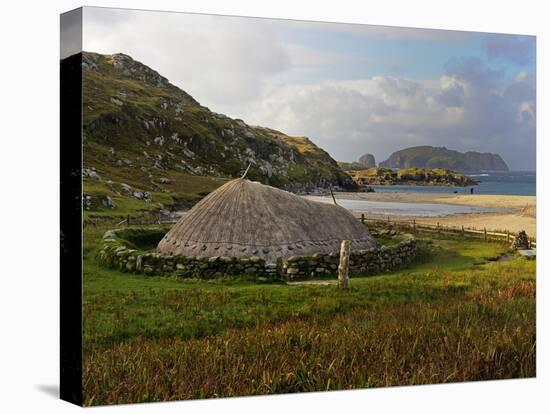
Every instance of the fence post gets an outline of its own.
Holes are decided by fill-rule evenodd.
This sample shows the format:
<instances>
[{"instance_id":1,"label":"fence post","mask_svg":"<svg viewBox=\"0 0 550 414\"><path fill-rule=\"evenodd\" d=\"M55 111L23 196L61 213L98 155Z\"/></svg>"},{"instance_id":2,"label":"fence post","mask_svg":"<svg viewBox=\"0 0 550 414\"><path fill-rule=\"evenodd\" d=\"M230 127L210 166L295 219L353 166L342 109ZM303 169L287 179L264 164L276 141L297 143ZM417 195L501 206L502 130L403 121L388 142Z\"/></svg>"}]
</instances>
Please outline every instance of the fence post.
<instances>
[{"instance_id":1,"label":"fence post","mask_svg":"<svg viewBox=\"0 0 550 414\"><path fill-rule=\"evenodd\" d=\"M127 217L127 221L126 219L127 226L130 226L130 216L128 213Z\"/></svg>"},{"instance_id":2,"label":"fence post","mask_svg":"<svg viewBox=\"0 0 550 414\"><path fill-rule=\"evenodd\" d=\"M510 233L508 229L506 232L506 242L509 243Z\"/></svg>"},{"instance_id":3,"label":"fence post","mask_svg":"<svg viewBox=\"0 0 550 414\"><path fill-rule=\"evenodd\" d=\"M416 222L414 218L413 221L413 232L416 232Z\"/></svg>"},{"instance_id":4,"label":"fence post","mask_svg":"<svg viewBox=\"0 0 550 414\"><path fill-rule=\"evenodd\" d=\"M484 229L484 239L486 242L487 238L487 231L485 227Z\"/></svg>"},{"instance_id":5,"label":"fence post","mask_svg":"<svg viewBox=\"0 0 550 414\"><path fill-rule=\"evenodd\" d=\"M390 225L390 216L388 216L387 219L388 225Z\"/></svg>"},{"instance_id":6,"label":"fence post","mask_svg":"<svg viewBox=\"0 0 550 414\"><path fill-rule=\"evenodd\" d=\"M438 221L437 224L437 232L440 233L440 225Z\"/></svg>"},{"instance_id":7,"label":"fence post","mask_svg":"<svg viewBox=\"0 0 550 414\"><path fill-rule=\"evenodd\" d=\"M466 235L465 234L464 226L462 224L461 229L462 236Z\"/></svg>"},{"instance_id":8,"label":"fence post","mask_svg":"<svg viewBox=\"0 0 550 414\"><path fill-rule=\"evenodd\" d=\"M363 213L361 213L361 223L364 224L365 222L365 214Z\"/></svg>"},{"instance_id":9,"label":"fence post","mask_svg":"<svg viewBox=\"0 0 550 414\"><path fill-rule=\"evenodd\" d=\"M349 289L349 267L350 245L350 240L343 240L341 243L340 256L338 270L338 285L340 289Z\"/></svg>"}]
</instances>

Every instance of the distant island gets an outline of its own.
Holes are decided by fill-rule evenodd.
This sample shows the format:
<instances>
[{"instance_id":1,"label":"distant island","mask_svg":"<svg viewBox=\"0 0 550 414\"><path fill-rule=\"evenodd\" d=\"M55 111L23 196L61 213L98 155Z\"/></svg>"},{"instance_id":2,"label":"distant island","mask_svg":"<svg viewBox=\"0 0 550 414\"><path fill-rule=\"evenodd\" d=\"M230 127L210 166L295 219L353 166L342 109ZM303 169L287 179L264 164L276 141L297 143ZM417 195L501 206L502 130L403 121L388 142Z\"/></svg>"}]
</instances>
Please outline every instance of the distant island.
<instances>
[{"instance_id":1,"label":"distant island","mask_svg":"<svg viewBox=\"0 0 550 414\"><path fill-rule=\"evenodd\" d=\"M427 169L413 168L396 170L389 168L379 167L369 168L370 169L353 170L349 172L353 179L362 191L369 191L371 185L410 185L443 186L459 186L464 187L478 184L477 181L460 173L447 169L438 168L434 169Z\"/></svg>"},{"instance_id":2,"label":"distant island","mask_svg":"<svg viewBox=\"0 0 550 414\"><path fill-rule=\"evenodd\" d=\"M388 159L379 163L379 167L398 168L440 168L463 172L474 171L509 171L509 168L500 155L489 153L469 152L463 153L443 147L423 146L416 146L397 151L391 154Z\"/></svg>"}]
</instances>

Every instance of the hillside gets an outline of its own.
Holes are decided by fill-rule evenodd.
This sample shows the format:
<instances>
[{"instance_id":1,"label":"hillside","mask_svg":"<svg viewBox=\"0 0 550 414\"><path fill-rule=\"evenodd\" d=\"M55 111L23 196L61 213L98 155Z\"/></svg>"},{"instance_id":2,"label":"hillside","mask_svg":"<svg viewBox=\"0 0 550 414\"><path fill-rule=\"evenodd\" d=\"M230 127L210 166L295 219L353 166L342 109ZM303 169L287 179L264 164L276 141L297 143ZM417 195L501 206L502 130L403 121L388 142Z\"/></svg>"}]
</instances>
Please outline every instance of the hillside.
<instances>
[{"instance_id":1,"label":"hillside","mask_svg":"<svg viewBox=\"0 0 550 414\"><path fill-rule=\"evenodd\" d=\"M248 178L293 191L308 191L329 186L351 189L355 188L354 182L328 154L305 137L292 137L271 129L247 125L244 121L210 111L154 70L124 54L104 55L84 51L82 55L83 82L84 187L86 208L94 211L143 210L189 205L227 180L241 175L250 163Z\"/></svg>"},{"instance_id":2,"label":"hillside","mask_svg":"<svg viewBox=\"0 0 550 414\"><path fill-rule=\"evenodd\" d=\"M442 147L424 146L412 147L395 152L386 160L379 163L379 167L402 168L444 168L459 171L509 171L508 167L502 158L497 154L473 152L469 152L463 153Z\"/></svg>"}]
</instances>

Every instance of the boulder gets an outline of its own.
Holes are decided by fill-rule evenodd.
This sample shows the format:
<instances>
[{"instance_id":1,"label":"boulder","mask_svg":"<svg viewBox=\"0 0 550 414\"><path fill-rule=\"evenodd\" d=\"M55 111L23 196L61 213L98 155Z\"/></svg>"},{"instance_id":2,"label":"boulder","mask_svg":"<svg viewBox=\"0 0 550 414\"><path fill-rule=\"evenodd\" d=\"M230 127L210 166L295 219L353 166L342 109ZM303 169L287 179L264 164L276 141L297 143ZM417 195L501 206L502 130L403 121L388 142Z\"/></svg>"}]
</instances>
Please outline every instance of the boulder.
<instances>
[{"instance_id":1,"label":"boulder","mask_svg":"<svg viewBox=\"0 0 550 414\"><path fill-rule=\"evenodd\" d=\"M530 248L530 244L529 239L525 231L521 230L516 237L513 242L511 246L512 251L513 250L525 250Z\"/></svg>"}]
</instances>

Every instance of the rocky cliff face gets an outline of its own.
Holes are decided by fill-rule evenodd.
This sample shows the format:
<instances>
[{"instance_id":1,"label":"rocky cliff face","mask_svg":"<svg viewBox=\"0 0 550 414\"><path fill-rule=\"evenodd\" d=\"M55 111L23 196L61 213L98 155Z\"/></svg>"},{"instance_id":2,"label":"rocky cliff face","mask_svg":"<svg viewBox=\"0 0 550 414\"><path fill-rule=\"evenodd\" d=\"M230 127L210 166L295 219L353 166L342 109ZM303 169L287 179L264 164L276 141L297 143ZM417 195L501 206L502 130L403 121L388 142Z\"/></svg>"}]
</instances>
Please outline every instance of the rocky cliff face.
<instances>
[{"instance_id":1,"label":"rocky cliff face","mask_svg":"<svg viewBox=\"0 0 550 414\"><path fill-rule=\"evenodd\" d=\"M371 168L376 167L376 163L374 155L370 154L371 153L366 153L359 158L358 163L362 165L365 168Z\"/></svg>"},{"instance_id":2,"label":"rocky cliff face","mask_svg":"<svg viewBox=\"0 0 550 414\"><path fill-rule=\"evenodd\" d=\"M275 130L247 125L244 121L210 111L154 70L124 54L106 55L84 52L82 56L83 80L83 97L84 165L104 180L116 181L118 175L133 178L133 183L143 191L163 191L177 174L229 178L240 176L250 163L248 178L275 186L296 191L305 191L328 186L353 189L355 185L350 176L343 172L331 157L306 137L291 137Z\"/></svg>"},{"instance_id":3,"label":"rocky cliff face","mask_svg":"<svg viewBox=\"0 0 550 414\"><path fill-rule=\"evenodd\" d=\"M380 167L400 168L445 168L457 171L509 171L508 167L502 158L497 154L488 153L470 152L462 153L442 147L422 146L405 149L395 152L386 160L379 164Z\"/></svg>"}]
</instances>

